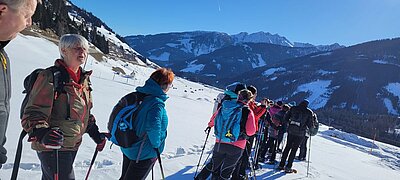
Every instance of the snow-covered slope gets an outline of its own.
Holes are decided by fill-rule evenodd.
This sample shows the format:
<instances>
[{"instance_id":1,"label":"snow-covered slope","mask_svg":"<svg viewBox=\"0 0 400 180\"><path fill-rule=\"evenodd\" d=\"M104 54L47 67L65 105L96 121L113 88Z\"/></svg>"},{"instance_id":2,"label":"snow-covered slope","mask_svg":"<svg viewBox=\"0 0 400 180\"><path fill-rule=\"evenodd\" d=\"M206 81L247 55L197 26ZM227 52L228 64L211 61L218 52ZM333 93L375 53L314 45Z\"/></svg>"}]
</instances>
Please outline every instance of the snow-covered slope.
<instances>
[{"instance_id":1,"label":"snow-covered slope","mask_svg":"<svg viewBox=\"0 0 400 180\"><path fill-rule=\"evenodd\" d=\"M313 179L400 179L400 148L376 142L373 145L372 140L362 138L335 130L329 130L327 126L322 126L318 135L312 138L310 170L309 177ZM169 117L168 135L165 150L162 155L164 171L167 179L192 179L201 151L205 136L203 131L210 117L214 98L219 91L214 88L210 88L203 85L176 78L173 89L168 93L170 97L167 101L166 106ZM22 79L35 68L50 66L59 55L57 46L53 43L39 38L20 35L6 47L11 59L13 93L11 103L11 115L7 134L8 140L6 144L8 151L9 160L0 171L0 179L9 179L11 172L19 133L21 129L19 117L19 107L23 97L22 93ZM100 129L105 132L109 114L114 104L124 95L134 90L136 86L142 85L154 69L137 66L120 61L109 60L100 62L95 61L93 57L89 57L86 68L95 70L91 78L93 85L94 108L92 113L96 116ZM99 154L89 179L118 179L121 171L122 155L118 147L114 146L111 149L107 148ZM19 175L19 179L40 179L41 175L39 162L34 151L30 149L29 144L25 140ZM76 179L84 179L87 170L96 145L85 134L84 139L75 161L75 171ZM259 179L305 179L307 162L295 162L293 167L298 169L300 173L288 175L274 171L272 166L264 165L262 169L257 172ZM135 77L131 79L113 75L112 67L119 67L129 74L135 70ZM203 159L210 153L215 139L211 136L208 141ZM160 173L158 163L154 169L155 179L160 179Z\"/></svg>"}]
</instances>

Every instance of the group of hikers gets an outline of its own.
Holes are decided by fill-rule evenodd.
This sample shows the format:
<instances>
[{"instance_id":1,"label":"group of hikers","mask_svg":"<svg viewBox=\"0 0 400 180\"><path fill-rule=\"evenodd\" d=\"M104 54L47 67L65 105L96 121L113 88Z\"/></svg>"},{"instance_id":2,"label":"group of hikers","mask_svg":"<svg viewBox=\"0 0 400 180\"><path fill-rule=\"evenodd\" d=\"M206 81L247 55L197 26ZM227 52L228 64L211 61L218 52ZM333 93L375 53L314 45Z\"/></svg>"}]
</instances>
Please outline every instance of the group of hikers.
<instances>
[{"instance_id":1,"label":"group of hikers","mask_svg":"<svg viewBox=\"0 0 400 180\"><path fill-rule=\"evenodd\" d=\"M25 78L24 85L26 95L21 107L21 118L22 130L20 140L27 134L32 149L36 151L40 161L43 180L70 180L75 179L73 164L84 134L87 133L97 145L95 155L104 148L107 139L120 146L123 156L122 171L120 179L145 179L157 160L161 163L160 155L163 151L167 134L168 118L165 107L165 102L168 98L167 93L172 86L175 75L170 69L160 68L151 74L143 86L137 87L135 91L124 96L114 107L109 119L108 132L100 132L95 117L90 111L93 107L92 98L92 90L90 78L92 71L87 71L81 66L87 62L89 43L83 36L76 34L66 34L60 37L59 46L60 58L55 60L54 65L44 69L37 69ZM292 172L292 164L299 146L303 147L300 153L299 159L304 161L306 153L307 130L312 127L316 116L308 107L308 101L304 100L297 106L289 106L279 101L275 103L267 99L263 99L260 104L256 103L257 89L253 86L247 86L238 83L233 91L228 90L218 96L214 112L206 130L208 134L214 127L216 141L211 159L195 179L207 179L211 173L213 179L238 179L246 177L246 169L260 162L275 163L276 155L286 131L288 132L287 140L278 168L287 172ZM10 61L4 49L9 42L16 37L19 32L32 24L31 18L35 11L37 4L42 0L0 0L0 56L1 60L0 87L0 169L7 160L7 151L4 146L6 142L6 132L10 110L11 84ZM255 163L249 163L249 159L253 159ZM13 171L12 179L16 179ZM254 154L251 149L255 149Z\"/></svg>"},{"instance_id":2,"label":"group of hikers","mask_svg":"<svg viewBox=\"0 0 400 180\"><path fill-rule=\"evenodd\" d=\"M226 88L225 92L218 95L215 101L214 112L206 129L207 138L213 126L216 139L212 154L212 157L198 174L196 169L195 179L201 180L206 179L211 175L211 179L249 179L249 175L255 176L255 170L260 168L260 163L277 164L276 157L277 152L282 153L280 161L276 169L282 170L286 173L291 173L296 171L292 167L298 147L300 147L300 155L296 158L300 161L304 161L306 157L307 147L306 148L307 140L310 135L315 135L318 129L318 123L316 114L308 108L309 101L304 99L296 106L294 102L289 105L279 101L274 102L266 98L262 99L260 103L256 103L257 89L253 85L247 86L241 83L235 83L234 89ZM280 149L284 136L287 131L287 138L284 150Z\"/></svg>"}]
</instances>

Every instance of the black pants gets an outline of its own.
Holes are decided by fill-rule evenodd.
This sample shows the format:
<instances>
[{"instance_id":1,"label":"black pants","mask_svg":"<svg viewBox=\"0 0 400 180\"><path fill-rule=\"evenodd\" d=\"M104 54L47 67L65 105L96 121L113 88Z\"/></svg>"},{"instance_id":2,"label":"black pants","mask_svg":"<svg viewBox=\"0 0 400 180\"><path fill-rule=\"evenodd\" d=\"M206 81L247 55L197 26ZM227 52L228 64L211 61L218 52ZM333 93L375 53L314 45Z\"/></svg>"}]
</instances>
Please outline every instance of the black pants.
<instances>
[{"instance_id":1,"label":"black pants","mask_svg":"<svg viewBox=\"0 0 400 180\"><path fill-rule=\"evenodd\" d=\"M246 147L241 156L236 166L232 175L232 179L238 179L242 176L245 176L246 174L246 168L248 168L250 164L249 165L249 160L254 139L255 139L255 136L250 136L246 142Z\"/></svg>"},{"instance_id":2,"label":"black pants","mask_svg":"<svg viewBox=\"0 0 400 180\"><path fill-rule=\"evenodd\" d=\"M75 178L73 167L74 160L76 156L77 151L59 151L58 154L58 165L59 169L58 176L60 180L74 180ZM40 160L41 164L42 176L42 180L52 180L54 179L54 175L56 171L56 162L55 153L52 151L46 152L42 151L44 152L38 152L37 154Z\"/></svg>"},{"instance_id":3,"label":"black pants","mask_svg":"<svg viewBox=\"0 0 400 180\"><path fill-rule=\"evenodd\" d=\"M276 145L278 144L277 141L279 140L272 138L269 139L270 145L270 150L272 150L272 151L269 161L275 161L276 155Z\"/></svg>"},{"instance_id":4,"label":"black pants","mask_svg":"<svg viewBox=\"0 0 400 180\"><path fill-rule=\"evenodd\" d=\"M287 157L289 156L288 162L286 166L288 168L292 168L292 165L298 148L304 137L305 136L297 136L289 134L288 133L287 143L283 152L280 164L279 165L279 166L284 168ZM290 156L289 154L289 150L290 152Z\"/></svg>"},{"instance_id":5,"label":"black pants","mask_svg":"<svg viewBox=\"0 0 400 180\"><path fill-rule=\"evenodd\" d=\"M122 172L120 179L121 180L142 180L146 179L147 176L153 167L155 163L157 160L157 158L142 160L136 162L136 160L130 160L127 156L123 155L123 159Z\"/></svg>"},{"instance_id":6,"label":"black pants","mask_svg":"<svg viewBox=\"0 0 400 180\"><path fill-rule=\"evenodd\" d=\"M216 142L215 147L219 146L219 148L214 148L212 160L213 161L212 174L212 179L229 179L234 171L235 167L243 152L243 149L240 148L229 144L222 144L224 143L218 144Z\"/></svg>"},{"instance_id":7,"label":"black pants","mask_svg":"<svg viewBox=\"0 0 400 180\"><path fill-rule=\"evenodd\" d=\"M300 146L300 150L299 159L304 159L306 158L307 148L307 142L309 137L306 136L303 140Z\"/></svg>"},{"instance_id":8,"label":"black pants","mask_svg":"<svg viewBox=\"0 0 400 180\"><path fill-rule=\"evenodd\" d=\"M211 175L212 171L213 163L212 158L203 168L200 172L195 178L195 180L205 180Z\"/></svg>"},{"instance_id":9,"label":"black pants","mask_svg":"<svg viewBox=\"0 0 400 180\"><path fill-rule=\"evenodd\" d=\"M275 148L275 144L276 138L269 137L266 143L262 149L261 153L260 151L260 156L258 156L264 159L266 155L266 154L269 150L270 153L275 153L274 157L275 155L276 157L276 151L272 150ZM274 158L275 160L275 157Z\"/></svg>"}]
</instances>

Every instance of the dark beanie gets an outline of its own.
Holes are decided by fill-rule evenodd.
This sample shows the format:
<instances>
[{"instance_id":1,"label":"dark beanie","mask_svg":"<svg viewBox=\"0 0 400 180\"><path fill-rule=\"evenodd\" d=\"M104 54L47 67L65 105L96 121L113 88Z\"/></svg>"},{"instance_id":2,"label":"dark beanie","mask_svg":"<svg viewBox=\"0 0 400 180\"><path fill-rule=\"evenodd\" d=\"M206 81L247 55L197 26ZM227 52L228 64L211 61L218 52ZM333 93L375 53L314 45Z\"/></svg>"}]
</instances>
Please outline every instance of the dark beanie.
<instances>
[{"instance_id":1,"label":"dark beanie","mask_svg":"<svg viewBox=\"0 0 400 180\"><path fill-rule=\"evenodd\" d=\"M247 87L248 90L252 92L252 93L254 96L257 92L257 88L255 86L251 85Z\"/></svg>"},{"instance_id":2,"label":"dark beanie","mask_svg":"<svg viewBox=\"0 0 400 180\"><path fill-rule=\"evenodd\" d=\"M301 106L308 107L309 103L310 102L306 99L304 99L304 100L300 102L299 106Z\"/></svg>"},{"instance_id":3,"label":"dark beanie","mask_svg":"<svg viewBox=\"0 0 400 180\"><path fill-rule=\"evenodd\" d=\"M246 85L241 83L239 84L237 84L234 91L236 95L237 94L240 93L238 92L244 89L246 89Z\"/></svg>"},{"instance_id":4,"label":"dark beanie","mask_svg":"<svg viewBox=\"0 0 400 180\"><path fill-rule=\"evenodd\" d=\"M252 91L246 90L248 89L244 89L240 91L239 90L238 96L238 100L246 103L250 100L253 96L251 92Z\"/></svg>"}]
</instances>

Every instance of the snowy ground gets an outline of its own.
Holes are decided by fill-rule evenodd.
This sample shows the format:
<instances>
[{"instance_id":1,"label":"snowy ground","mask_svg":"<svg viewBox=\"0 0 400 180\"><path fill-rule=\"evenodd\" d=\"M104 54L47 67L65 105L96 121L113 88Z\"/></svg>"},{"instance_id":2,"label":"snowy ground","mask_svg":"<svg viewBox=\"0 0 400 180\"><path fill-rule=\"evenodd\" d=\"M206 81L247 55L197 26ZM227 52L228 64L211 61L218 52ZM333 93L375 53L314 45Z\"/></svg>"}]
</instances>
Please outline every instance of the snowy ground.
<instances>
[{"instance_id":1,"label":"snowy ground","mask_svg":"<svg viewBox=\"0 0 400 180\"><path fill-rule=\"evenodd\" d=\"M335 130L330 130L325 126L321 126L320 133L316 136L312 137L312 141L309 178L314 179L400 179L400 148L377 142ZM214 98L218 92L216 89L177 78L174 82L174 88L168 93L170 97L167 101L167 111L170 118L166 148L162 155L164 170L167 179L193 179L194 172L206 137L203 131L210 117ZM11 58L13 91L11 106L12 110L7 133L8 140L6 146L8 151L9 160L0 171L0 179L10 179L18 137L21 129L19 117L19 107L23 97L22 93L22 81L24 77L37 67L46 67L53 64L58 55L58 48L54 43L38 38L27 36L19 36L6 47ZM124 95L134 90L136 86L142 85L149 76L153 69L130 65L126 66L124 62L110 60L100 63L89 57L86 68L95 70L92 76L94 103L94 108L92 113L96 116L100 129L105 131L109 113L116 102ZM89 179L118 179L120 174L122 155L117 146L111 147L98 154L94 168ZM30 149L29 144L25 141L19 174L19 179L40 179L41 174L39 161L34 150ZM75 161L75 171L76 179L84 179L95 147L89 136L85 135L84 140ZM300 171L296 174L285 175L284 173L275 171L272 165L263 165L262 169L257 171L258 179L307 179L307 162L296 162L293 167ZM134 70L136 74L135 79L127 79L119 76L115 76L111 70L114 65L123 68L128 74ZM213 145L214 137L210 137L207 143L203 160L205 160ZM160 179L160 173L158 163L154 169L155 179ZM279 153L277 159L281 157Z\"/></svg>"}]
</instances>

